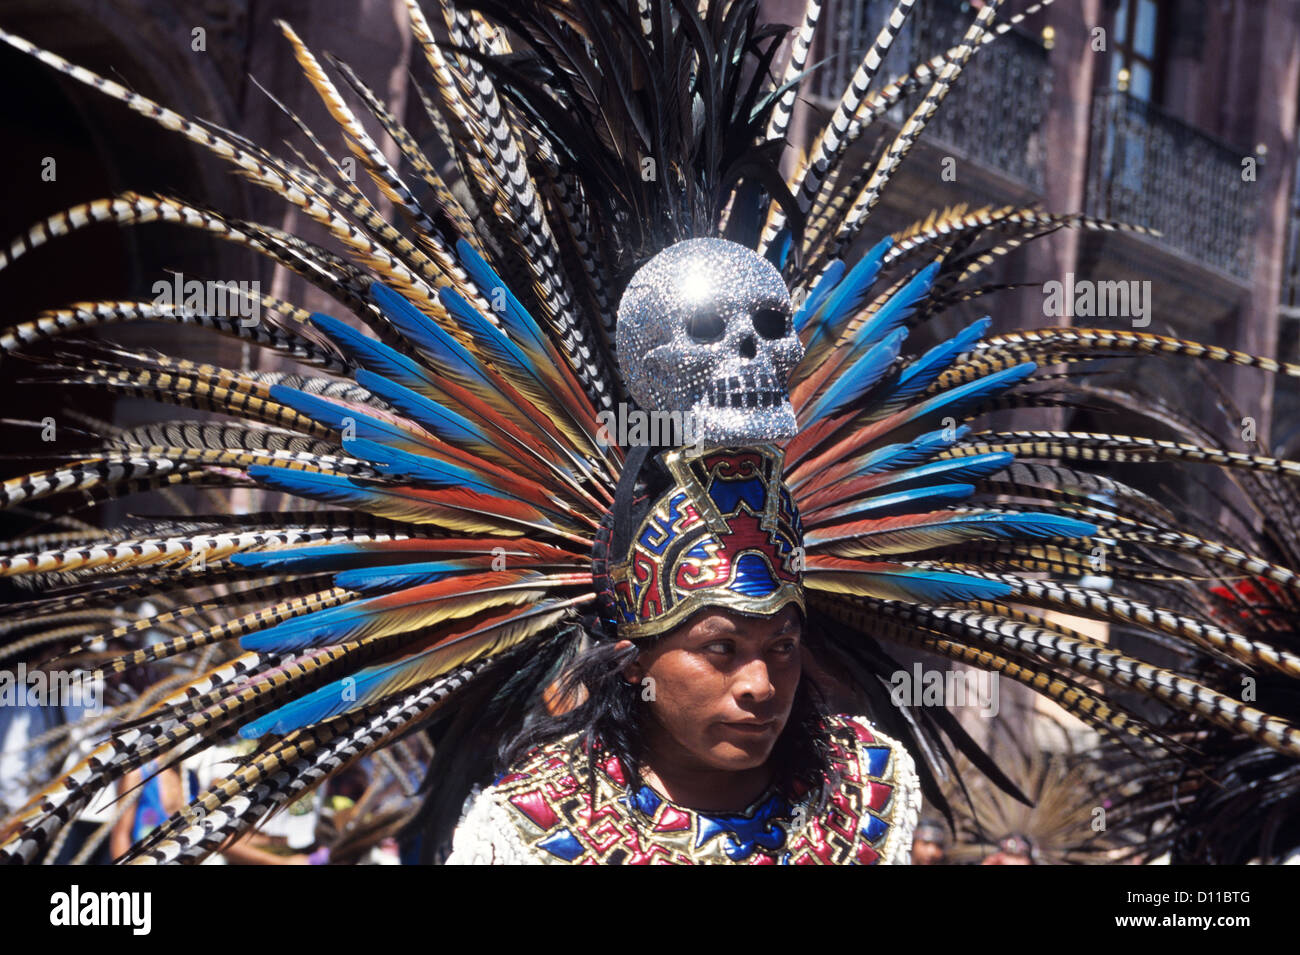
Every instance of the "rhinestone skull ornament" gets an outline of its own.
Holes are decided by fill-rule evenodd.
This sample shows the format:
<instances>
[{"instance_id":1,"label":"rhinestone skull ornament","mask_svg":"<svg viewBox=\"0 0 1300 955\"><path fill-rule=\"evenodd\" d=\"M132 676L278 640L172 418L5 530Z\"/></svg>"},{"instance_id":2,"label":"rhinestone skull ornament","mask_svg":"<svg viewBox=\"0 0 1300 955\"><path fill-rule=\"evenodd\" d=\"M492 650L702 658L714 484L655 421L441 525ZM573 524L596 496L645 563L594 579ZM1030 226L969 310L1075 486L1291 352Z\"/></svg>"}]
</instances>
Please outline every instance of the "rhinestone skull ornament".
<instances>
[{"instance_id":1,"label":"rhinestone skull ornament","mask_svg":"<svg viewBox=\"0 0 1300 955\"><path fill-rule=\"evenodd\" d=\"M793 329L791 299L782 276L770 262L739 243L713 238L698 238L679 242L660 252L634 274L620 302L616 338L617 353L631 394L647 412L676 412L694 424L694 441L705 447L750 445L793 437L798 429L787 388L789 377L804 351Z\"/></svg>"}]
</instances>

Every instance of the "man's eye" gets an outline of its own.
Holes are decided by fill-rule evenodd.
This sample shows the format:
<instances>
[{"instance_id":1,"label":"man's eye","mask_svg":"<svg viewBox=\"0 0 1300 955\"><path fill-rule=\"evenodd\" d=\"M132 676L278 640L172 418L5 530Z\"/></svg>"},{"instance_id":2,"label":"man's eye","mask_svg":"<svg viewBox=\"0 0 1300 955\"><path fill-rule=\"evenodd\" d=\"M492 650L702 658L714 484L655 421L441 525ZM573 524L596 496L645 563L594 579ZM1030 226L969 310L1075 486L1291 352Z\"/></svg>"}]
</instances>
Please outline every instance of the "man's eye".
<instances>
[{"instance_id":1,"label":"man's eye","mask_svg":"<svg viewBox=\"0 0 1300 955\"><path fill-rule=\"evenodd\" d=\"M791 653L797 650L797 643L793 640L786 640L788 641L783 641L776 646L777 653Z\"/></svg>"},{"instance_id":2,"label":"man's eye","mask_svg":"<svg viewBox=\"0 0 1300 955\"><path fill-rule=\"evenodd\" d=\"M730 653L732 649L731 645L729 641L716 641L705 646L704 649L706 652L717 653Z\"/></svg>"}]
</instances>

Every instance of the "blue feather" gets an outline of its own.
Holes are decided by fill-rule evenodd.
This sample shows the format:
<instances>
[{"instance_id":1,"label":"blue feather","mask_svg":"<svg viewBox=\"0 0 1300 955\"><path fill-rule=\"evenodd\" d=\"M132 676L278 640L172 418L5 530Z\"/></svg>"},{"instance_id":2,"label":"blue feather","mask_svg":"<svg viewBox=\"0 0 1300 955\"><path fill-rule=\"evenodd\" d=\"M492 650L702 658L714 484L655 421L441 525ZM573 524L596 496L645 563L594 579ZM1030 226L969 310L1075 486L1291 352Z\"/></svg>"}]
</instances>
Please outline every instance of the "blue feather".
<instances>
[{"instance_id":1,"label":"blue feather","mask_svg":"<svg viewBox=\"0 0 1300 955\"><path fill-rule=\"evenodd\" d=\"M393 324L419 348L425 352L443 374L468 377L488 384L480 362L444 329L418 309L404 297L380 283L374 283L370 289L371 297Z\"/></svg>"},{"instance_id":2,"label":"blue feather","mask_svg":"<svg viewBox=\"0 0 1300 955\"><path fill-rule=\"evenodd\" d=\"M491 363L503 369L513 369L518 373L532 378L540 383L540 377L534 364L516 344L498 327L488 321L453 289L446 287L439 289L439 299L449 312L474 339L482 347L488 350Z\"/></svg>"},{"instance_id":3,"label":"blue feather","mask_svg":"<svg viewBox=\"0 0 1300 955\"><path fill-rule=\"evenodd\" d=\"M239 730L241 738L252 739L268 733L282 734L364 706L381 698L385 693L385 684L392 681L399 684L404 676L408 681L419 668L437 660L439 654L446 654L448 647L442 644L392 662L365 668L352 675L330 683L247 724ZM462 633L454 642L492 632L497 626L480 627L476 632ZM531 616L552 610L555 604L543 602L521 616ZM318 641L322 646L329 641ZM388 600L382 597L370 600Z\"/></svg>"},{"instance_id":4,"label":"blue feather","mask_svg":"<svg viewBox=\"0 0 1300 955\"><path fill-rule=\"evenodd\" d=\"M899 476L909 480L915 477L925 477L930 478L941 476L951 479L979 479L995 473L1007 467L1015 461L1015 455L1009 452L989 452L966 457L945 459L934 461L906 471L897 472Z\"/></svg>"},{"instance_id":5,"label":"blue feather","mask_svg":"<svg viewBox=\"0 0 1300 955\"><path fill-rule=\"evenodd\" d=\"M264 716L241 727L238 734L244 740L254 740L269 733L284 735L295 729L320 721L331 715L323 704L326 694L321 691L328 691L336 702L343 697L343 685L339 681L316 690L291 704L279 708Z\"/></svg>"},{"instance_id":6,"label":"blue feather","mask_svg":"<svg viewBox=\"0 0 1300 955\"><path fill-rule=\"evenodd\" d=\"M838 522L851 516L859 520L868 518L877 519L899 514L916 512L959 503L969 498L974 491L974 485L958 483L936 485L879 495L852 502L847 508L836 510L834 520Z\"/></svg>"},{"instance_id":7,"label":"blue feather","mask_svg":"<svg viewBox=\"0 0 1300 955\"><path fill-rule=\"evenodd\" d=\"M809 320L816 312L828 295L832 293L842 278L846 270L845 262L837 259L831 262L824 271L822 276L804 302L794 315L793 323L796 333L802 333Z\"/></svg>"},{"instance_id":8,"label":"blue feather","mask_svg":"<svg viewBox=\"0 0 1300 955\"><path fill-rule=\"evenodd\" d=\"M353 704L342 704L347 688L349 697L356 683L345 683L340 680L320 688L240 728L239 734L242 739L253 740L269 733L284 735L296 729L321 721L344 711Z\"/></svg>"},{"instance_id":9,"label":"blue feather","mask_svg":"<svg viewBox=\"0 0 1300 955\"><path fill-rule=\"evenodd\" d=\"M941 264L938 260L922 269L887 301L859 330L855 336L850 357L862 349L873 344L894 330L911 316L917 303L928 293Z\"/></svg>"},{"instance_id":10,"label":"blue feather","mask_svg":"<svg viewBox=\"0 0 1300 955\"><path fill-rule=\"evenodd\" d=\"M977 512L956 512L938 523L943 527L965 527L977 529L982 537L1005 539L1028 538L1082 538L1095 535L1099 528L1093 523L1053 514L1030 512ZM810 528L806 534L806 542L810 547L844 539L844 533L832 526L827 528Z\"/></svg>"},{"instance_id":11,"label":"blue feather","mask_svg":"<svg viewBox=\"0 0 1300 955\"><path fill-rule=\"evenodd\" d=\"M368 484L361 484L346 476L305 471L283 467L263 465L251 465L246 469L250 478L260 484L273 489L314 499L346 504L352 506L364 502L380 489Z\"/></svg>"},{"instance_id":12,"label":"blue feather","mask_svg":"<svg viewBox=\"0 0 1300 955\"><path fill-rule=\"evenodd\" d=\"M838 333L839 325L850 318L860 309L879 273L884 256L893 243L891 237L885 237L872 248L848 273L826 300L813 318L816 324L808 346L811 349L825 338L832 343Z\"/></svg>"},{"instance_id":13,"label":"blue feather","mask_svg":"<svg viewBox=\"0 0 1300 955\"><path fill-rule=\"evenodd\" d=\"M919 602L940 603L999 599L1012 593L1011 585L1002 582L950 571L943 571L927 568L903 569L884 571L855 571L851 569L809 567L809 586L816 588L816 577L823 574L848 574L854 577L877 578L895 587L908 591L908 599Z\"/></svg>"},{"instance_id":14,"label":"blue feather","mask_svg":"<svg viewBox=\"0 0 1300 955\"><path fill-rule=\"evenodd\" d=\"M459 447L492 445L491 441L480 427L456 412L413 390L362 368L355 376L358 383L409 417L422 427L442 440Z\"/></svg>"},{"instance_id":15,"label":"blue feather","mask_svg":"<svg viewBox=\"0 0 1300 955\"><path fill-rule=\"evenodd\" d=\"M363 705L368 691L379 684L407 661L399 661L395 663L362 669L355 674L325 685L241 727L239 734L242 739L256 739L268 733L282 735L342 714Z\"/></svg>"},{"instance_id":16,"label":"blue feather","mask_svg":"<svg viewBox=\"0 0 1300 955\"><path fill-rule=\"evenodd\" d=\"M909 441L884 446L863 457L861 473L875 473L912 466L923 462L963 439L971 432L969 426L961 425L953 429L941 429L925 433Z\"/></svg>"},{"instance_id":17,"label":"blue feather","mask_svg":"<svg viewBox=\"0 0 1300 955\"><path fill-rule=\"evenodd\" d=\"M908 335L908 329L900 328L870 349L849 368L841 373L824 393L812 402L812 407L801 414L802 424L805 428L821 418L837 414L862 397L889 369L901 350L901 345Z\"/></svg>"},{"instance_id":18,"label":"blue feather","mask_svg":"<svg viewBox=\"0 0 1300 955\"><path fill-rule=\"evenodd\" d=\"M917 568L925 572L919 576L906 575L906 585L913 593L913 600L939 603L981 600L996 600L1012 594L1012 587L1006 583L954 572ZM899 580L891 574L891 579L897 585Z\"/></svg>"},{"instance_id":19,"label":"blue feather","mask_svg":"<svg viewBox=\"0 0 1300 955\"><path fill-rule=\"evenodd\" d=\"M377 597L314 611L282 622L265 630L245 635L239 640L241 648L247 651L278 653L289 653L339 642L340 638L354 628L358 620L373 612L373 601L384 598Z\"/></svg>"},{"instance_id":20,"label":"blue feather","mask_svg":"<svg viewBox=\"0 0 1300 955\"><path fill-rule=\"evenodd\" d=\"M967 457L944 459L897 471L876 487L883 488L921 480L930 481L938 479L953 481L977 480L1001 470L1015 461L1015 455L1009 452L990 452Z\"/></svg>"},{"instance_id":21,"label":"blue feather","mask_svg":"<svg viewBox=\"0 0 1300 955\"><path fill-rule=\"evenodd\" d=\"M334 342L340 349L358 364L374 373L410 388L417 388L432 382L428 372L423 366L387 345L365 335L333 317L317 312L310 317L311 323Z\"/></svg>"},{"instance_id":22,"label":"blue feather","mask_svg":"<svg viewBox=\"0 0 1300 955\"><path fill-rule=\"evenodd\" d=\"M531 315L515 296L503 280L466 240L460 239L456 243L457 254L461 265L469 274L484 296L492 301L498 317L512 339L539 355L548 354L548 341ZM496 295L503 300L504 308L496 311Z\"/></svg>"},{"instance_id":23,"label":"blue feather","mask_svg":"<svg viewBox=\"0 0 1300 955\"><path fill-rule=\"evenodd\" d=\"M320 424L338 431L344 431L350 423L357 436L370 439L384 444L413 442L417 440L391 423L334 403L308 393L276 383L269 390L270 396L276 401L296 410Z\"/></svg>"},{"instance_id":24,"label":"blue feather","mask_svg":"<svg viewBox=\"0 0 1300 955\"><path fill-rule=\"evenodd\" d=\"M1011 537L1070 538L1088 537L1098 533L1098 526L1093 523L1056 514L1027 512L976 514L979 523L997 531L999 536Z\"/></svg>"},{"instance_id":25,"label":"blue feather","mask_svg":"<svg viewBox=\"0 0 1300 955\"><path fill-rule=\"evenodd\" d=\"M335 577L335 586L355 591L396 590L436 582L475 567L463 558L351 569L338 573Z\"/></svg>"},{"instance_id":26,"label":"blue feather","mask_svg":"<svg viewBox=\"0 0 1300 955\"><path fill-rule=\"evenodd\" d=\"M485 493L501 497L511 497L486 481L477 473L456 465L421 455L411 453L371 441L359 438L354 440L344 440L343 445L348 453L365 461L389 477L412 480L422 484L443 487L470 486Z\"/></svg>"},{"instance_id":27,"label":"blue feather","mask_svg":"<svg viewBox=\"0 0 1300 955\"><path fill-rule=\"evenodd\" d=\"M234 554L228 559L237 566L274 571L308 572L317 571L341 571L352 565L379 562L390 564L400 556L360 548L355 542L324 545L286 548L269 551ZM416 560L421 555L412 553L411 559Z\"/></svg>"},{"instance_id":28,"label":"blue feather","mask_svg":"<svg viewBox=\"0 0 1300 955\"><path fill-rule=\"evenodd\" d=\"M765 257L779 270L783 270L793 247L793 241L792 230L786 225L777 234L769 246Z\"/></svg>"},{"instance_id":29,"label":"blue feather","mask_svg":"<svg viewBox=\"0 0 1300 955\"><path fill-rule=\"evenodd\" d=\"M976 407L986 399L1011 388L1033 373L1037 366L1035 362L1026 362L1003 369L934 396L912 407L908 419L914 421L941 411L959 418L966 410Z\"/></svg>"},{"instance_id":30,"label":"blue feather","mask_svg":"<svg viewBox=\"0 0 1300 955\"><path fill-rule=\"evenodd\" d=\"M932 347L923 356L912 363L901 373L891 392L880 399L884 403L892 403L907 400L924 390L941 374L951 366L954 360L981 339L991 324L991 318L985 316L959 332L951 338Z\"/></svg>"}]
</instances>

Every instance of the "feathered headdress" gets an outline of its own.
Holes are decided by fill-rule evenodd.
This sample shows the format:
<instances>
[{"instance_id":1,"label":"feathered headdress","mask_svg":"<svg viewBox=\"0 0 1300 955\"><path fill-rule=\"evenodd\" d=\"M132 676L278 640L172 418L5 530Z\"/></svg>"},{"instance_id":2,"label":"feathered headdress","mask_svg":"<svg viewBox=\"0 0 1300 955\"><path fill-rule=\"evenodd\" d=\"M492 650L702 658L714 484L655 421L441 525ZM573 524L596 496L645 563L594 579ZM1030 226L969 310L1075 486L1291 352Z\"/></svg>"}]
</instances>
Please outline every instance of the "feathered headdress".
<instances>
[{"instance_id":1,"label":"feathered headdress","mask_svg":"<svg viewBox=\"0 0 1300 955\"><path fill-rule=\"evenodd\" d=\"M649 603L635 554L673 496L649 498L622 554L608 547L624 474L656 466L601 438L601 414L649 393L624 377L620 302L665 288L633 277L675 244L705 238L745 247L747 268L783 278L789 311L747 289L743 336L719 313L681 311L674 333L707 350L725 340L740 363L776 339L795 338L802 354L783 371L792 427L781 448L726 460L666 455L672 481L692 480L718 513L697 512L672 572L709 573L743 522L753 541L733 566L786 601L801 574L806 612L844 682L873 702L873 718L920 757L926 799L945 807L935 776L951 759L945 738L1002 785L1012 786L944 708L891 708L883 679L897 668L883 644L924 649L1028 685L1103 732L1186 760L1186 750L1117 702L1128 692L1291 761L1300 755L1300 729L1213 682L1149 663L1059 622L1058 610L1137 628L1153 645L1195 645L1227 669L1300 676L1300 654L1277 634L1249 634L1209 620L1177 597L1202 575L1171 570L1162 557L1188 555L1226 576L1249 570L1294 593L1297 579L1286 567L1200 535L1133 487L1079 468L1079 461L1185 461L1292 476L1300 464L1189 441L1065 431L975 431L982 413L1100 398L1075 373L1097 359L1143 355L1207 359L1298 375L1300 368L1174 338L1105 329L1055 328L992 334L985 318L918 354L906 349L910 332L952 303L979 295L978 276L1014 246L1064 227L1100 227L1090 218L1021 209L941 214L899 237L870 235L871 210L969 59L1019 19L986 2L959 43L885 84L876 75L913 2L899 0L823 129L789 179L777 167L822 5L812 0L795 32L759 25L754 0L532 0L524 5L439 0L437 27L409 0L410 31L429 70L418 91L457 174L447 178L375 93L341 62L322 62L284 25L292 51L361 164L400 215L390 222L329 156L285 158L222 128L190 119L7 32L1 39L210 151L323 226L337 249L178 200L132 193L82 204L39 223L9 245L8 268L30 248L94 223L178 222L252 249L334 297L344 320L258 294L259 323L144 302L78 302L7 330L3 351L30 356L49 339L123 320L196 324L235 337L297 364L292 374L254 374L136 348L85 344L45 365L50 381L216 411L224 417L106 430L98 447L60 447L50 465L0 486L6 508L51 508L61 531L9 541L0 574L30 586L30 596L9 606L6 653L71 665L91 658L108 674L157 663L172 676L92 727L106 739L69 773L59 774L0 830L0 858L37 861L94 796L149 760L174 761L235 736L258 740L258 751L131 850L131 860L195 861L365 754L424 727L438 748L429 776L431 817L446 819L484 764L482 742L512 731L604 612L664 621L690 601L677 576ZM279 491L294 503L263 513L194 513L105 530L81 525L68 502L181 486ZM691 380L682 408L784 412L769 381L728 373ZM920 100L861 174L845 165L849 147L915 90ZM1121 591L1156 574L1171 596L1161 605ZM105 612L149 600L147 622L106 624ZM1100 547L1115 593L1088 586ZM754 494L732 487L733 467L752 468ZM133 646L146 626L172 635L145 647Z\"/></svg>"}]
</instances>

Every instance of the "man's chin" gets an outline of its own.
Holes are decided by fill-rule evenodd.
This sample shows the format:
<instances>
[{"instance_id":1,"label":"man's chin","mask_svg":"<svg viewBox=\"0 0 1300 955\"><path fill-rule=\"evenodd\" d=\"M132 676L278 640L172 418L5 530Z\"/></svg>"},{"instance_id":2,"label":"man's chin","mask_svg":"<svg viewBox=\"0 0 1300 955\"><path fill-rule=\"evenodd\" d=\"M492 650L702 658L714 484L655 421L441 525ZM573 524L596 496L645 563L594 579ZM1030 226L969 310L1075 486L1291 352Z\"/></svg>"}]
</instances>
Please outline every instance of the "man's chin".
<instances>
[{"instance_id":1,"label":"man's chin","mask_svg":"<svg viewBox=\"0 0 1300 955\"><path fill-rule=\"evenodd\" d=\"M775 745L775 737L769 740L739 741L725 741L715 747L710 755L716 768L732 771L741 771L755 769L764 765L770 757Z\"/></svg>"}]
</instances>

